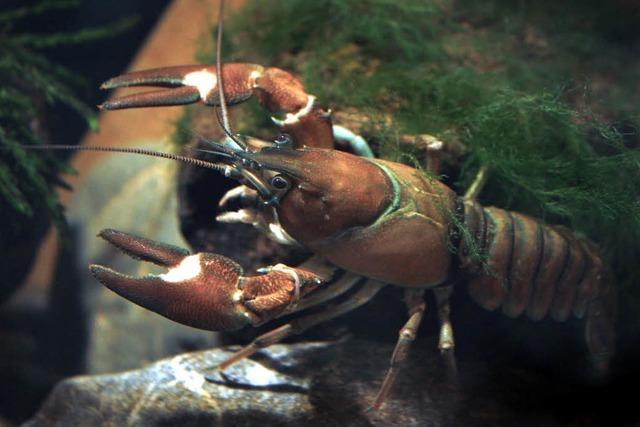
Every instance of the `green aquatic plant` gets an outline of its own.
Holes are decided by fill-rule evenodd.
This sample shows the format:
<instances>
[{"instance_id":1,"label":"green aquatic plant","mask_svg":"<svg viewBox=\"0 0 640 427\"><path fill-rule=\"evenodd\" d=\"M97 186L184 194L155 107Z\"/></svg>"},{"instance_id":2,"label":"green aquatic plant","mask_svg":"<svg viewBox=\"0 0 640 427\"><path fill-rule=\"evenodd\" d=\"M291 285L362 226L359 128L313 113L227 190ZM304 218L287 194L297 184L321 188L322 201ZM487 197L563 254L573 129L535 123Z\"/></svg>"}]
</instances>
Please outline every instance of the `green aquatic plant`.
<instances>
[{"instance_id":1,"label":"green aquatic plant","mask_svg":"<svg viewBox=\"0 0 640 427\"><path fill-rule=\"evenodd\" d=\"M490 178L480 200L485 204L504 206L540 217L548 222L565 224L598 242L611 262L630 264L640 253L637 242L640 236L640 150L626 148L623 135L614 128L601 125L592 118L586 118L550 94L526 95L518 92L502 91L490 103L479 108L468 119L464 141L471 150L463 169L476 171L478 165L486 165L490 171ZM469 182L469 173L463 173L464 181Z\"/></svg>"},{"instance_id":2,"label":"green aquatic plant","mask_svg":"<svg viewBox=\"0 0 640 427\"><path fill-rule=\"evenodd\" d=\"M0 196L7 207L17 214L14 218L31 217L36 213L46 213L59 225L63 224L62 210L53 187L62 183L56 176L62 171L69 172L69 168L49 152L26 150L25 146L42 144L45 133L45 115L49 108L61 105L69 107L85 119L90 128L95 129L97 124L93 110L78 98L77 93L81 79L63 67L53 63L40 51L46 48L94 41L118 32L130 26L130 20L120 22L108 27L86 29L70 33L28 33L15 30L19 21L58 9L65 9L77 5L78 1L60 0L45 0L10 10L0 10Z\"/></svg>"}]
</instances>

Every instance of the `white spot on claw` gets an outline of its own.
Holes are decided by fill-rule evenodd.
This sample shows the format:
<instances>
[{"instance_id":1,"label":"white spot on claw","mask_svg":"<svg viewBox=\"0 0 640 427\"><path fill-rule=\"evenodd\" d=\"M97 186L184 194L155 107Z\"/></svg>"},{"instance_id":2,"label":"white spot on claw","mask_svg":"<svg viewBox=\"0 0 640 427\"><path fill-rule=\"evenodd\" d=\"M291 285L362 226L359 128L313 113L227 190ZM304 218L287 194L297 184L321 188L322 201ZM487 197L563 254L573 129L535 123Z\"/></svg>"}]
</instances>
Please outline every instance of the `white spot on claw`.
<instances>
[{"instance_id":1,"label":"white spot on claw","mask_svg":"<svg viewBox=\"0 0 640 427\"><path fill-rule=\"evenodd\" d=\"M288 125L297 123L300 119L302 117L308 114L312 111L315 101L315 97L309 94L307 102L305 106L295 113L287 113L286 117L284 121L280 122L283 125Z\"/></svg>"},{"instance_id":2,"label":"white spot on claw","mask_svg":"<svg viewBox=\"0 0 640 427\"><path fill-rule=\"evenodd\" d=\"M262 72L255 70L251 72L249 76L249 81L252 87L256 87L257 86L257 82L256 81L262 74Z\"/></svg>"},{"instance_id":3,"label":"white spot on claw","mask_svg":"<svg viewBox=\"0 0 640 427\"><path fill-rule=\"evenodd\" d=\"M158 276L163 280L172 283L177 283L190 280L201 274L200 254L185 257L177 266L170 269L167 273Z\"/></svg>"},{"instance_id":4,"label":"white spot on claw","mask_svg":"<svg viewBox=\"0 0 640 427\"><path fill-rule=\"evenodd\" d=\"M216 74L206 70L207 69L202 69L204 70L189 73L184 77L183 82L184 85L196 87L200 94L201 99L203 100L207 99L212 90L216 87L217 83L217 78Z\"/></svg>"}]
</instances>

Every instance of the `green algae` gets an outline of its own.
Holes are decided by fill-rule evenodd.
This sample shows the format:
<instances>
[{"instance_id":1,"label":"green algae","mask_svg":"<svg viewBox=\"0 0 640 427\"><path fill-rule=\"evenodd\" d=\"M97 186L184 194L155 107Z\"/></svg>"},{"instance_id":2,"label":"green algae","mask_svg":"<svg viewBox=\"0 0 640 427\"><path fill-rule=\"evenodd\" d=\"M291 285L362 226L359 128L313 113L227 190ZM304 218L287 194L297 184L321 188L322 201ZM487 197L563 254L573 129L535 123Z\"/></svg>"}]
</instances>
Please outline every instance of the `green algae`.
<instances>
[{"instance_id":1,"label":"green algae","mask_svg":"<svg viewBox=\"0 0 640 427\"><path fill-rule=\"evenodd\" d=\"M83 118L91 130L97 129L97 122L93 108L81 101L77 95L82 87L83 80L65 68L48 60L43 53L43 49L60 46L67 46L100 40L129 28L134 21L126 19L105 27L87 28L74 32L45 33L20 31L16 30L20 20L27 19L57 10L65 10L79 5L78 0L41 0L11 9L0 9L0 199L7 208L3 213L16 221L39 214L51 217L60 228L64 226L63 211L54 187L66 185L57 177L61 172L70 173L71 169L51 152L44 150L31 151L24 147L41 145L45 143L42 139L45 132L43 125L51 108L65 105Z\"/></svg>"}]
</instances>

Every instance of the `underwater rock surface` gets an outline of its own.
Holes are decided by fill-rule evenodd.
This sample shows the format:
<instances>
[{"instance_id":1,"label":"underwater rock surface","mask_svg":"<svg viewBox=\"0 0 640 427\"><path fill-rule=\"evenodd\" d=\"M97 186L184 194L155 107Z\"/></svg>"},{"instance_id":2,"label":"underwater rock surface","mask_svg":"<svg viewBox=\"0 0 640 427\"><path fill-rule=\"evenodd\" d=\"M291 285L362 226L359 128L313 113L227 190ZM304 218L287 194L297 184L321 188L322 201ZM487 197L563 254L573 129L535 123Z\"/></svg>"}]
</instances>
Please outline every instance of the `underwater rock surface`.
<instances>
[{"instance_id":1,"label":"underwater rock surface","mask_svg":"<svg viewBox=\"0 0 640 427\"><path fill-rule=\"evenodd\" d=\"M273 346L256 354L253 359L236 363L225 372L225 378L213 373L213 368L230 354L231 348L189 353L155 362L142 369L116 374L75 377L58 384L39 412L24 425L31 427L62 425L100 426L104 425L183 426L217 425L232 426L258 425L263 426L384 426L515 425L565 425L547 411L528 411L524 424L522 418L523 403L531 400L531 376L520 372L503 372L502 378L511 378L507 382L490 380L486 362L466 361L460 364L461 384L456 386L444 378L443 366L436 349L423 343L416 348L382 409L376 412L368 410L382 380L393 346L378 342L352 339L336 343L308 343Z\"/></svg>"},{"instance_id":2,"label":"underwater rock surface","mask_svg":"<svg viewBox=\"0 0 640 427\"><path fill-rule=\"evenodd\" d=\"M244 425L256 423L265 426L288 425L298 425L313 414L313 407L308 396L312 378L308 375L299 376L284 372L300 365L308 354L322 350L323 345L314 343L294 346L276 346L261 354L267 362L244 361L229 369L229 386L207 381L205 377L213 372L213 367L230 355L229 351L217 350L185 354L154 363L145 368L119 374L77 377L64 381L57 386L38 414L25 425L29 426L72 425L96 426L103 425L143 425L147 426L172 425ZM279 369L267 365L280 365Z\"/></svg>"}]
</instances>

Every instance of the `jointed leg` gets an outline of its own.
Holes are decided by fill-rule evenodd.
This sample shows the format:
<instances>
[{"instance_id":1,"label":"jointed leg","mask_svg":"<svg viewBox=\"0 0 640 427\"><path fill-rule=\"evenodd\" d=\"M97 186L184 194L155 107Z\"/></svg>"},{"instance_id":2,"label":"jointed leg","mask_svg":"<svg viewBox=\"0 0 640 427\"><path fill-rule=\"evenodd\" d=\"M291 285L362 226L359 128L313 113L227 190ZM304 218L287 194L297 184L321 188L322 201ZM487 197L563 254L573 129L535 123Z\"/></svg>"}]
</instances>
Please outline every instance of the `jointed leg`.
<instances>
[{"instance_id":1,"label":"jointed leg","mask_svg":"<svg viewBox=\"0 0 640 427\"><path fill-rule=\"evenodd\" d=\"M327 285L302 299L292 311L292 313L302 311L321 304L343 294L353 287L363 277L349 272L346 272L341 278L334 283Z\"/></svg>"},{"instance_id":2,"label":"jointed leg","mask_svg":"<svg viewBox=\"0 0 640 427\"><path fill-rule=\"evenodd\" d=\"M329 282L334 276L338 268L334 265L330 263L320 255L313 255L298 267L311 272L322 278L325 282Z\"/></svg>"},{"instance_id":3,"label":"jointed leg","mask_svg":"<svg viewBox=\"0 0 640 427\"><path fill-rule=\"evenodd\" d=\"M426 169L432 174L436 177L440 175L441 169L441 154L443 143L435 138L427 142L426 147Z\"/></svg>"},{"instance_id":4,"label":"jointed leg","mask_svg":"<svg viewBox=\"0 0 640 427\"><path fill-rule=\"evenodd\" d=\"M372 406L376 410L380 408L387 396L399 372L407 357L411 343L414 341L420 324L423 318L426 308L426 304L423 298L424 290L412 290L410 289L405 291L405 297L409 315L409 319L400 331L398 340L391 358L390 366L386 374L381 387Z\"/></svg>"},{"instance_id":5,"label":"jointed leg","mask_svg":"<svg viewBox=\"0 0 640 427\"><path fill-rule=\"evenodd\" d=\"M444 143L432 135L426 134L421 134L419 135L402 135L399 139L400 144L413 146L421 153L420 156L422 159L422 165L426 171L435 177L439 177L441 172L441 164L442 152L444 148Z\"/></svg>"},{"instance_id":6,"label":"jointed leg","mask_svg":"<svg viewBox=\"0 0 640 427\"><path fill-rule=\"evenodd\" d=\"M299 318L277 328L258 337L252 342L218 365L216 369L219 371L223 371L231 365L236 362L250 356L262 348L267 347L281 341L291 335L299 334L309 328L353 310L369 301L383 286L383 284L370 280L362 286L362 288L347 300L339 304L329 307L323 311Z\"/></svg>"},{"instance_id":7,"label":"jointed leg","mask_svg":"<svg viewBox=\"0 0 640 427\"><path fill-rule=\"evenodd\" d=\"M453 288L451 285L446 287L432 289L436 299L437 311L440 327L438 347L446 367L447 374L450 379L455 381L457 377L457 369L454 350L454 340L452 327L450 319L450 306L449 301ZM440 171L440 157L442 146L441 141L436 141L427 146L428 171L435 175L439 175Z\"/></svg>"},{"instance_id":8,"label":"jointed leg","mask_svg":"<svg viewBox=\"0 0 640 427\"><path fill-rule=\"evenodd\" d=\"M463 197L464 201L476 201L477 197L482 190L488 178L488 168L486 165L482 165L479 170L474 180L465 193Z\"/></svg>"},{"instance_id":9,"label":"jointed leg","mask_svg":"<svg viewBox=\"0 0 640 427\"><path fill-rule=\"evenodd\" d=\"M615 324L617 308L617 297L616 290L613 283L606 279L600 285L601 289L598 296L589 303L585 318L585 334L587 346L591 359L592 365L594 369L594 379L599 380L606 379L610 369L610 362L615 353L616 341L616 331Z\"/></svg>"},{"instance_id":10,"label":"jointed leg","mask_svg":"<svg viewBox=\"0 0 640 427\"><path fill-rule=\"evenodd\" d=\"M438 317L440 325L439 341L438 346L446 366L447 374L450 380L457 380L457 368L455 356L455 346L452 325L450 319L450 308L449 299L453 290L453 286L438 288L433 289L437 306Z\"/></svg>"}]
</instances>

